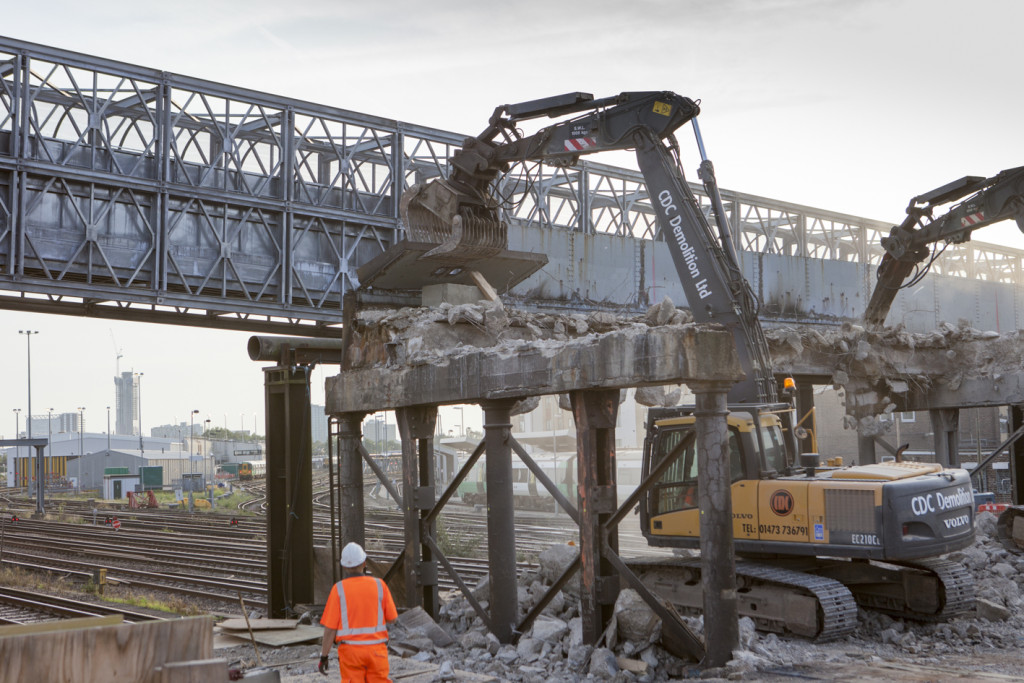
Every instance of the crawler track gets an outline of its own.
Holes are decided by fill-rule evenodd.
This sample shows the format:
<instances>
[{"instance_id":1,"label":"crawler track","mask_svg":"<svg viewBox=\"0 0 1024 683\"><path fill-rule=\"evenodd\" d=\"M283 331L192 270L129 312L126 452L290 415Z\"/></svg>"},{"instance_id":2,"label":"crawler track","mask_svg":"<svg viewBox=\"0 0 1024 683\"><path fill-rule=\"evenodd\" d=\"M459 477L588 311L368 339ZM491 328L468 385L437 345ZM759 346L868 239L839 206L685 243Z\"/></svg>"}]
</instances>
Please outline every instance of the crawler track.
<instances>
[{"instance_id":1,"label":"crawler track","mask_svg":"<svg viewBox=\"0 0 1024 683\"><path fill-rule=\"evenodd\" d=\"M737 589L737 607L740 615L750 617L759 630L797 635L822 641L834 640L846 636L855 629L857 621L857 606L850 591L838 581L797 571L748 561L736 561ZM701 614L703 606L703 590L701 582L701 562L699 558L666 558L630 562L629 566L652 591L671 603L679 611L694 615Z\"/></svg>"}]
</instances>

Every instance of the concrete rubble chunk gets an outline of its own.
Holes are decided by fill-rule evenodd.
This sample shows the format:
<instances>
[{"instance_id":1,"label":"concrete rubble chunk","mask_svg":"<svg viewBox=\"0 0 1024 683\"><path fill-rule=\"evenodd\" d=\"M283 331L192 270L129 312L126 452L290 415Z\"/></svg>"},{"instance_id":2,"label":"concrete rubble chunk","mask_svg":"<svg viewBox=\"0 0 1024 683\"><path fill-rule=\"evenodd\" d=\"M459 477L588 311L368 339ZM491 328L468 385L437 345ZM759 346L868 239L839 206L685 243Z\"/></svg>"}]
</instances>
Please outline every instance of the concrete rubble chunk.
<instances>
[{"instance_id":1,"label":"concrete rubble chunk","mask_svg":"<svg viewBox=\"0 0 1024 683\"><path fill-rule=\"evenodd\" d=\"M1007 621L1012 615L1012 611L1003 606L980 598L976 598L975 605L975 610L978 617L987 621Z\"/></svg>"},{"instance_id":2,"label":"concrete rubble chunk","mask_svg":"<svg viewBox=\"0 0 1024 683\"><path fill-rule=\"evenodd\" d=\"M615 653L611 649L605 648L595 648L591 654L588 673L598 680L613 680L620 669Z\"/></svg>"},{"instance_id":3,"label":"concrete rubble chunk","mask_svg":"<svg viewBox=\"0 0 1024 683\"><path fill-rule=\"evenodd\" d=\"M578 548L564 544L556 544L542 551L538 557L541 575L547 584L553 584L578 557ZM575 582L578 586L578 571L566 586Z\"/></svg>"},{"instance_id":4,"label":"concrete rubble chunk","mask_svg":"<svg viewBox=\"0 0 1024 683\"><path fill-rule=\"evenodd\" d=\"M622 639L638 643L651 643L660 636L660 620L650 607L635 590L627 588L620 591L614 607L615 617L617 621L618 635Z\"/></svg>"},{"instance_id":5,"label":"concrete rubble chunk","mask_svg":"<svg viewBox=\"0 0 1024 683\"><path fill-rule=\"evenodd\" d=\"M568 623L558 618L541 615L534 622L530 632L530 637L543 642L555 643L561 640L569 631Z\"/></svg>"}]
</instances>

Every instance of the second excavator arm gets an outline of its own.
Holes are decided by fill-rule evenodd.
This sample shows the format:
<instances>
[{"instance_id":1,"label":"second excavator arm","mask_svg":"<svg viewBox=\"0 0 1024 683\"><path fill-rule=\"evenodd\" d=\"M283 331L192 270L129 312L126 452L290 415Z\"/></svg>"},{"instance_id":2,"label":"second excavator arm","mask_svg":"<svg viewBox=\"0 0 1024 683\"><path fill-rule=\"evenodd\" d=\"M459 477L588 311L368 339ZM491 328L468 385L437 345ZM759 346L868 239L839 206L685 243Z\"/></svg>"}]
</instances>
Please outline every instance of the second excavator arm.
<instances>
[{"instance_id":1,"label":"second excavator arm","mask_svg":"<svg viewBox=\"0 0 1024 683\"><path fill-rule=\"evenodd\" d=\"M868 325L879 326L883 324L898 291L917 282L941 251L935 251L933 245L962 243L969 241L974 230L1011 218L1015 219L1020 229L1024 232L1024 167L1005 170L989 178L967 176L912 199L907 209L907 218L899 225L893 227L888 237L882 239L881 243L886 252L877 270L877 283L865 310L864 319ZM937 207L964 199L937 218L932 216Z\"/></svg>"}]
</instances>

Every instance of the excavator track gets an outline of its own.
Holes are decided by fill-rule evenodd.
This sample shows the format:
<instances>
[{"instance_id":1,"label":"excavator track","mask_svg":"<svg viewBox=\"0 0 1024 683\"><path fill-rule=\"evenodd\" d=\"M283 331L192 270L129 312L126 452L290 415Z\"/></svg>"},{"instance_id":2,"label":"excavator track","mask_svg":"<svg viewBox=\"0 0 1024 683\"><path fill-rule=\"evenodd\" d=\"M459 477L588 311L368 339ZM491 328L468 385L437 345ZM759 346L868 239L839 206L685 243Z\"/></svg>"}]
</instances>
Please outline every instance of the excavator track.
<instances>
[{"instance_id":1,"label":"excavator track","mask_svg":"<svg viewBox=\"0 0 1024 683\"><path fill-rule=\"evenodd\" d=\"M972 609L974 602L974 582L965 568L959 564L942 559L925 559L898 563L847 561L823 561L817 568L807 568L818 575L836 580L847 586L859 606L898 617L921 621L942 621Z\"/></svg>"},{"instance_id":2,"label":"excavator track","mask_svg":"<svg viewBox=\"0 0 1024 683\"><path fill-rule=\"evenodd\" d=\"M857 622L857 605L850 591L838 581L825 577L754 562L741 560L736 562L738 614L751 618L758 630L797 635L821 641L833 640L844 637L853 631ZM629 566L653 592L682 612L693 615L701 613L703 603L700 558L630 560Z\"/></svg>"}]
</instances>

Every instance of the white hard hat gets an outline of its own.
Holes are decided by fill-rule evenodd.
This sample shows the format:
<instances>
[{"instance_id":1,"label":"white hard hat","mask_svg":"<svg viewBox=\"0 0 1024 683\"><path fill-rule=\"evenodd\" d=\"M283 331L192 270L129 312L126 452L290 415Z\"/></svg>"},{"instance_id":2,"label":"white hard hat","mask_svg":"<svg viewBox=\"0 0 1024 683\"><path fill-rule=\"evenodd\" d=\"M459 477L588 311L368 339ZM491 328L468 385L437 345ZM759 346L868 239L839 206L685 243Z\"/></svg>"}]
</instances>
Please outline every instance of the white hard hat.
<instances>
[{"instance_id":1,"label":"white hard hat","mask_svg":"<svg viewBox=\"0 0 1024 683\"><path fill-rule=\"evenodd\" d=\"M349 542L343 549L340 562L341 566L347 568L354 568L360 566L366 561L367 555L361 546L354 542Z\"/></svg>"}]
</instances>

